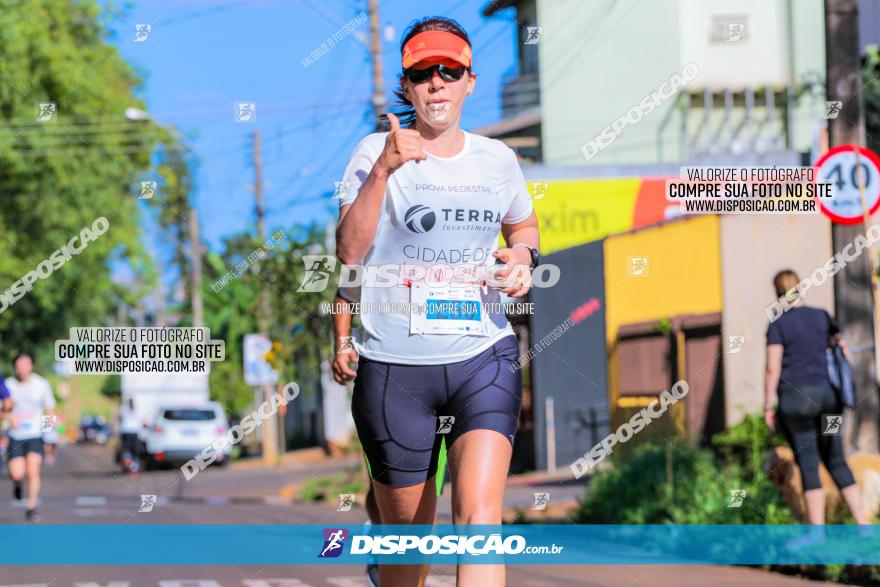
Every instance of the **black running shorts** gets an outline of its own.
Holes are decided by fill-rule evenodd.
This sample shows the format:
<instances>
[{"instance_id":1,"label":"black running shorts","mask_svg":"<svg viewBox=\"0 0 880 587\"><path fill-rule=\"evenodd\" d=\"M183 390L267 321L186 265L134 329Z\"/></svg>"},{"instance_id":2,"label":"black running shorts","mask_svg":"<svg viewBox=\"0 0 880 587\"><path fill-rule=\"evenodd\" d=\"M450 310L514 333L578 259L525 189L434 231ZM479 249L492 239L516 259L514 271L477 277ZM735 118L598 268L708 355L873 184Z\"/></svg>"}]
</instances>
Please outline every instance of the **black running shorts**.
<instances>
[{"instance_id":1,"label":"black running shorts","mask_svg":"<svg viewBox=\"0 0 880 587\"><path fill-rule=\"evenodd\" d=\"M445 435L447 447L451 447L457 438L471 430L481 429L498 431L513 444L521 405L521 373L517 367L518 351L517 338L509 335L476 356L461 362L437 365L417 366L373 361L361 356L358 368L352 401L352 413L372 478L382 483L395 487L411 486L424 482L436 473L441 440Z\"/></svg>"}]
</instances>

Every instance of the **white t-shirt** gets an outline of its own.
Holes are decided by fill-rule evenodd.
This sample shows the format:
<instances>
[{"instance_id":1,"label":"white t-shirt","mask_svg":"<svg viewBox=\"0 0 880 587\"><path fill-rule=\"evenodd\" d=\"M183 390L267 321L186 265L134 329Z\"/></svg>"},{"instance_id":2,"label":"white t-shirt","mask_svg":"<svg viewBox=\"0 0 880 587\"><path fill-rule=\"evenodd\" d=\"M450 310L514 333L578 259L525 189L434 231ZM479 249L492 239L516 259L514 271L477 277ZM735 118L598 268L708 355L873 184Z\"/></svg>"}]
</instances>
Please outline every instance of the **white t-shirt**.
<instances>
[{"instance_id":1,"label":"white t-shirt","mask_svg":"<svg viewBox=\"0 0 880 587\"><path fill-rule=\"evenodd\" d=\"M13 419L13 426L8 433L10 437L17 440L40 438L43 434L41 430L42 417L47 409L55 407L56 403L49 383L45 378L33 373L26 382L21 382L15 377L5 378L5 385L9 389L13 405L12 415Z\"/></svg>"},{"instance_id":2,"label":"white t-shirt","mask_svg":"<svg viewBox=\"0 0 880 587\"><path fill-rule=\"evenodd\" d=\"M124 405L120 408L119 417L119 433L136 433L140 432L142 425L136 412Z\"/></svg>"},{"instance_id":3,"label":"white t-shirt","mask_svg":"<svg viewBox=\"0 0 880 587\"><path fill-rule=\"evenodd\" d=\"M447 265L454 268L458 265L492 266L502 223L513 224L527 220L533 209L526 183L513 151L500 141L465 132L463 150L451 157L439 157L428 153L426 161L408 161L389 177L374 242L362 263L368 272L370 266L389 264L432 266ZM478 354L513 332L503 312L481 313L483 322L480 334L456 334L411 333L411 316L403 311L395 313L370 311L387 303L403 304L412 303L409 286L371 287L365 283L361 289L361 319L364 329L363 341L356 341L357 352L370 359L384 362L421 365L461 362ZM361 186L384 148L387 132L368 135L355 149L342 179L340 207L353 203ZM499 290L483 287L480 304L500 302Z\"/></svg>"}]
</instances>

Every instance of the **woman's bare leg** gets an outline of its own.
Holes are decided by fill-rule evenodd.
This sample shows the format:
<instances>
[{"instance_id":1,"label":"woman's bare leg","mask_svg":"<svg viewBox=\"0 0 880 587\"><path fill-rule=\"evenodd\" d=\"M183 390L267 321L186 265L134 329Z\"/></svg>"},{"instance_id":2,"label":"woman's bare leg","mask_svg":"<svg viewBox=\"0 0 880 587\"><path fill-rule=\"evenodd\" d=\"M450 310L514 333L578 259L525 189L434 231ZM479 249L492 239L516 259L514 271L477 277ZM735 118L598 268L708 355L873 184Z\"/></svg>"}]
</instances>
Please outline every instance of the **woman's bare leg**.
<instances>
[{"instance_id":1,"label":"woman's bare leg","mask_svg":"<svg viewBox=\"0 0 880 587\"><path fill-rule=\"evenodd\" d=\"M424 483L412 486L395 488L373 480L373 489L382 524L420 524L431 525L434 521L436 506L436 491L433 476ZM429 565L380 565L380 584L398 587L423 587L428 573Z\"/></svg>"},{"instance_id":2,"label":"woman's bare leg","mask_svg":"<svg viewBox=\"0 0 880 587\"><path fill-rule=\"evenodd\" d=\"M503 497L512 453L511 443L502 434L491 430L472 430L458 437L449 449L449 463L452 480L452 507L454 524L502 524ZM459 565L457 572L457 587L503 587L505 583L505 565L481 565Z\"/></svg>"},{"instance_id":3,"label":"woman's bare leg","mask_svg":"<svg viewBox=\"0 0 880 587\"><path fill-rule=\"evenodd\" d=\"M804 497L806 506L807 522L809 524L821 525L825 523L825 494L822 488L804 491Z\"/></svg>"},{"instance_id":4,"label":"woman's bare leg","mask_svg":"<svg viewBox=\"0 0 880 587\"><path fill-rule=\"evenodd\" d=\"M841 493L849 508L857 524L870 524L870 521L866 515L862 506L861 493L858 483L855 483L841 490Z\"/></svg>"}]
</instances>

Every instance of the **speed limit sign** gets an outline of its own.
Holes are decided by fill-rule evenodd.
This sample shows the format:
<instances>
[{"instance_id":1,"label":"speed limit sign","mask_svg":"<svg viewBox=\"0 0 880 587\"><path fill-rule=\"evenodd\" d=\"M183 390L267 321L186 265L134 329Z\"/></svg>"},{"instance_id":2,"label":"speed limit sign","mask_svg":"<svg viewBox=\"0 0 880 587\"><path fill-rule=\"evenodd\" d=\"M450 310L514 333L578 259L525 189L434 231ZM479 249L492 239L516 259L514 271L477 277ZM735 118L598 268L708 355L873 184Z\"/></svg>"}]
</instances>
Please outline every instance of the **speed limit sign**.
<instances>
[{"instance_id":1,"label":"speed limit sign","mask_svg":"<svg viewBox=\"0 0 880 587\"><path fill-rule=\"evenodd\" d=\"M829 217L833 222L843 224L857 224L863 221L863 208L860 190L864 189L864 202L870 216L880 208L880 157L870 150L852 145L841 145L831 149L814 164L817 169L817 182L832 183L833 198L827 200L819 198L822 213Z\"/></svg>"}]
</instances>

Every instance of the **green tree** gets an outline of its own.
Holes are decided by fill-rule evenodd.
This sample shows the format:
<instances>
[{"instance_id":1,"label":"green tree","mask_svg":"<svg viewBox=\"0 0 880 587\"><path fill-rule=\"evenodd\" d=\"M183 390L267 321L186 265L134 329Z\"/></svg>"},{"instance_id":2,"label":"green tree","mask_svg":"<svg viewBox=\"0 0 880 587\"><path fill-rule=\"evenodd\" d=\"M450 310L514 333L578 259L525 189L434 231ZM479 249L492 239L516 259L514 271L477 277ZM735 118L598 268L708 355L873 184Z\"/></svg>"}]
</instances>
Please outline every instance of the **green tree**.
<instances>
[{"instance_id":1,"label":"green tree","mask_svg":"<svg viewBox=\"0 0 880 587\"><path fill-rule=\"evenodd\" d=\"M165 141L169 146L160 150L157 172L159 179L156 196L150 200L153 209L157 211L157 221L172 249L172 262L177 272L177 280L183 284L183 300L177 300L181 306L175 309L186 315L191 312L191 295L193 286L189 220L192 208L191 195L194 187L193 178L196 162L193 156L168 136Z\"/></svg>"},{"instance_id":2,"label":"green tree","mask_svg":"<svg viewBox=\"0 0 880 587\"><path fill-rule=\"evenodd\" d=\"M225 359L222 363L216 362L211 364L210 386L214 400L222 403L229 412L239 412L245 409L254 398L253 390L245 384L243 376L242 346L243 336L248 333L256 332L256 315L254 311L256 307L257 291L247 279L230 280L225 287L212 291L211 285L233 268L223 256L212 253L207 255L205 265L206 277L203 291L204 303L205 324L210 330L212 339L221 339L225 341Z\"/></svg>"},{"instance_id":3,"label":"green tree","mask_svg":"<svg viewBox=\"0 0 880 587\"><path fill-rule=\"evenodd\" d=\"M322 292L298 292L306 269L301 256L308 254L327 254L322 228L312 225L271 233L267 240L278 242L271 248L251 234L241 234L225 239L223 254L209 254L206 259L203 295L205 302L205 323L211 330L212 338L222 338L226 345L226 359L223 365L213 364L211 378L212 394L230 410L240 410L253 400L253 390L243 383L241 348L244 334L259 332L257 316L258 299L262 288L268 292L272 319L268 335L281 346L275 355L282 383L296 381L306 394L314 392L320 375L319 364L331 351L330 318L320 315L320 304L332 298L335 290L331 287ZM263 250L266 254L255 261L252 253ZM233 274L226 280L220 281L228 272Z\"/></svg>"},{"instance_id":4,"label":"green tree","mask_svg":"<svg viewBox=\"0 0 880 587\"><path fill-rule=\"evenodd\" d=\"M110 43L98 3L93 0L21 0L6 3L0 13L0 290L4 290L100 216L108 218L110 229L48 278L37 282L31 291L0 314L1 354L7 356L21 345L31 346L44 356L51 354L50 341L65 336L71 325L104 324L115 302L112 294L133 303L142 292L113 285L111 269L126 266L149 288L155 280L150 261L140 243L138 194L135 188L150 168L150 155L168 134L147 120L134 120L130 111L145 107L133 94L142 82ZM38 122L41 109L52 121Z\"/></svg>"}]
</instances>

